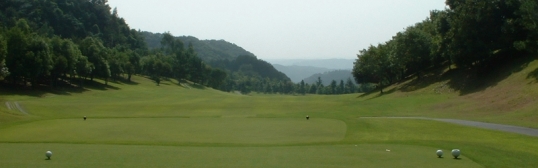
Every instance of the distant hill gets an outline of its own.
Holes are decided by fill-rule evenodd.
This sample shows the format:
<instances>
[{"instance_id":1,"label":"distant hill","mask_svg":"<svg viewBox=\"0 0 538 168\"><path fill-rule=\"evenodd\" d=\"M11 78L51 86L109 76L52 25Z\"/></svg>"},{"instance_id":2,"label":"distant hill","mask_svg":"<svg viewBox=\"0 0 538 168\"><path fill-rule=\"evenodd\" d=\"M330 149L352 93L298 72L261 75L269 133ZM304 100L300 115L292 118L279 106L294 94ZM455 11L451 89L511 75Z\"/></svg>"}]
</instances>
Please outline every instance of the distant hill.
<instances>
[{"instance_id":1,"label":"distant hill","mask_svg":"<svg viewBox=\"0 0 538 168\"><path fill-rule=\"evenodd\" d=\"M287 66L307 66L323 68L329 69L340 70L349 70L353 69L353 64L355 61L355 59L267 59L267 61L273 64L277 64Z\"/></svg>"},{"instance_id":2,"label":"distant hill","mask_svg":"<svg viewBox=\"0 0 538 168\"><path fill-rule=\"evenodd\" d=\"M302 80L314 74L326 72L331 71L331 69L317 67L309 66L300 66L296 65L286 66L278 64L273 64L273 65L278 71L282 72L288 76L294 83L298 83Z\"/></svg>"},{"instance_id":3,"label":"distant hill","mask_svg":"<svg viewBox=\"0 0 538 168\"><path fill-rule=\"evenodd\" d=\"M252 53L232 43L222 40L199 40L198 38L190 36L180 36L175 38L182 42L186 50L191 43L197 56L202 59L204 63L211 66L211 68L215 68L223 70L226 74L225 80L218 89L229 92L234 91L239 91L244 94L248 94L252 91L267 93L292 93L293 84L287 75L274 68L271 64L263 60L259 59ZM147 32L141 32L146 42L149 49L161 48L161 40L164 36L164 34Z\"/></svg>"},{"instance_id":4,"label":"distant hill","mask_svg":"<svg viewBox=\"0 0 538 168\"><path fill-rule=\"evenodd\" d=\"M350 70L333 70L335 71L331 71L322 73L318 73L304 79L304 82L307 83L311 84L316 83L316 82L318 79L318 77L321 77L322 82L325 86L329 85L332 81L333 80L339 82L342 80L345 82L349 79L353 80L353 77Z\"/></svg>"},{"instance_id":5,"label":"distant hill","mask_svg":"<svg viewBox=\"0 0 538 168\"><path fill-rule=\"evenodd\" d=\"M198 38L191 36L179 36L178 38L184 43L185 47L191 42L196 52L200 58L206 62L210 62L223 59L232 60L236 58L240 55L256 56L254 54L232 43L228 42L224 40L199 40ZM160 42L163 36L161 33L141 32L144 37L149 49L160 48L161 44Z\"/></svg>"}]
</instances>

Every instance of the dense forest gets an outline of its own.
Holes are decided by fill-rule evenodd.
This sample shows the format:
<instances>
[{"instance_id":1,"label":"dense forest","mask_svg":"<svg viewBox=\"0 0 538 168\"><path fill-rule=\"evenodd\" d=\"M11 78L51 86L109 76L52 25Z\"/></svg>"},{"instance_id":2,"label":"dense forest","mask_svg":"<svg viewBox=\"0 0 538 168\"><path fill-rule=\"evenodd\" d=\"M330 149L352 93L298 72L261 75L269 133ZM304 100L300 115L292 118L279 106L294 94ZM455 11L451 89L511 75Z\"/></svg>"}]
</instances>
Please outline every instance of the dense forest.
<instances>
[{"instance_id":1,"label":"dense forest","mask_svg":"<svg viewBox=\"0 0 538 168\"><path fill-rule=\"evenodd\" d=\"M230 43L224 40L199 40L198 38L190 36L180 36L174 38L177 38L186 44L193 44L195 51L201 59L205 62L209 62L217 60L225 59L232 60L236 58L240 55L247 55L254 56L254 54L232 43ZM142 30L141 34L144 38L147 44L149 49L154 49L161 48L161 40L164 35L163 33L155 33L143 31Z\"/></svg>"},{"instance_id":2,"label":"dense forest","mask_svg":"<svg viewBox=\"0 0 538 168\"><path fill-rule=\"evenodd\" d=\"M353 74L357 83L372 83L377 85L383 94L382 87L414 75L419 81L425 71L430 68L439 68L444 66L448 68L471 69L475 72L483 74L490 73L492 69L510 59L536 54L538 50L538 2L534 0L495 0L491 1L475 0L447 0L446 4L449 8L442 11L431 11L430 16L425 20L407 28L403 31L398 33L387 42L361 50L354 65Z\"/></svg>"},{"instance_id":3,"label":"dense forest","mask_svg":"<svg viewBox=\"0 0 538 168\"><path fill-rule=\"evenodd\" d=\"M84 81L99 78L104 80L106 85L110 79L115 80L123 78L130 81L132 74L141 74L149 77L155 81L158 85L163 77L176 78L180 81L186 79L206 86L217 87L223 82L226 75L222 70L211 68L203 63L196 55L192 46L185 48L180 40L174 40L170 34L163 35L161 42L162 48L149 50L140 32L129 28L125 20L117 15L117 10L109 7L106 0L6 0L0 2L1 11L0 16L0 58L2 69L1 79L14 85L25 86L29 84L33 87L43 85L55 87L59 84L77 85L84 88Z\"/></svg>"}]
</instances>

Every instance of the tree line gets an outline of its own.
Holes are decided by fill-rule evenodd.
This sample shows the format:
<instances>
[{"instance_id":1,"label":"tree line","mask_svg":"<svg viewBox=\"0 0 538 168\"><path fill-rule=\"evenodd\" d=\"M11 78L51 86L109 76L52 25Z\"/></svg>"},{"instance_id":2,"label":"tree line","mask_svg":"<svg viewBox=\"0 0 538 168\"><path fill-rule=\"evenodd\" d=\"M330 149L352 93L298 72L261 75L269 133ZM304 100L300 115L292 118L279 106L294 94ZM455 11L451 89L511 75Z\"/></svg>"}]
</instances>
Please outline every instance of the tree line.
<instances>
[{"instance_id":1,"label":"tree line","mask_svg":"<svg viewBox=\"0 0 538 168\"><path fill-rule=\"evenodd\" d=\"M403 31L398 33L385 43L370 46L360 51L352 72L357 83L371 83L377 85L383 94L383 87L412 75L420 79L422 74L426 69L447 66L450 70L453 66L460 68L480 69L479 73L486 73L506 60L538 52L538 2L534 0L494 0L490 1L474 0L447 0L446 3L449 8L441 11L437 10L431 11L429 17L423 21L408 27Z\"/></svg>"}]
</instances>

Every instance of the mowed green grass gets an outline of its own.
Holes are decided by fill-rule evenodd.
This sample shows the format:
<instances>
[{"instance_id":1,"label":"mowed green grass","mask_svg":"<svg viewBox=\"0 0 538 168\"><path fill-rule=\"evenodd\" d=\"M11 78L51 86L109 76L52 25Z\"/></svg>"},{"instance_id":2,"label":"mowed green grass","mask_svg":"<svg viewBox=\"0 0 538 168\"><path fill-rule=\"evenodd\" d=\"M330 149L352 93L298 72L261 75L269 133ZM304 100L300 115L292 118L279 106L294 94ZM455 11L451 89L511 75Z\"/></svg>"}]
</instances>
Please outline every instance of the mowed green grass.
<instances>
[{"instance_id":1,"label":"mowed green grass","mask_svg":"<svg viewBox=\"0 0 538 168\"><path fill-rule=\"evenodd\" d=\"M306 120L302 118L298 119L274 118L126 118L91 118L85 121L81 119L68 119L46 120L17 125L6 129L0 129L0 142L38 142L61 143L93 143L126 144L173 145L196 144L275 144L337 142L343 139L346 133L346 124L342 121L331 119L318 119Z\"/></svg>"},{"instance_id":2,"label":"mowed green grass","mask_svg":"<svg viewBox=\"0 0 538 168\"><path fill-rule=\"evenodd\" d=\"M466 118L460 113L441 113L432 109L437 103L457 100L457 95L424 94L409 96L355 95L325 96L313 95L299 96L254 94L248 95L221 92L210 89L183 88L167 80L159 86L144 78L138 76L133 78L137 83L110 83L108 90L92 89L81 92L43 93L4 91L0 96L1 101L19 102L30 115L18 114L19 112L0 107L3 116L17 116L10 119L0 120L0 167L538 167L538 138L425 120L360 118L364 116L419 116L453 118ZM459 147L462 151L462 160L450 159L449 150ZM445 150L445 158L439 159L434 155L437 149ZM45 150L54 151L53 160L45 160ZM82 116L89 116L87 121L82 121ZM311 116L306 122L305 115Z\"/></svg>"},{"instance_id":3,"label":"mowed green grass","mask_svg":"<svg viewBox=\"0 0 538 168\"><path fill-rule=\"evenodd\" d=\"M5 167L231 167L332 167L440 167L477 168L482 166L463 156L459 161L448 157L438 158L434 155L437 148L407 145L366 145L362 144L356 145L334 145L262 147L198 147L164 146L114 145L44 144L0 144L3 150L0 154L0 166ZM51 160L46 160L42 151L50 150L55 148ZM385 151L388 146L391 152Z\"/></svg>"}]
</instances>

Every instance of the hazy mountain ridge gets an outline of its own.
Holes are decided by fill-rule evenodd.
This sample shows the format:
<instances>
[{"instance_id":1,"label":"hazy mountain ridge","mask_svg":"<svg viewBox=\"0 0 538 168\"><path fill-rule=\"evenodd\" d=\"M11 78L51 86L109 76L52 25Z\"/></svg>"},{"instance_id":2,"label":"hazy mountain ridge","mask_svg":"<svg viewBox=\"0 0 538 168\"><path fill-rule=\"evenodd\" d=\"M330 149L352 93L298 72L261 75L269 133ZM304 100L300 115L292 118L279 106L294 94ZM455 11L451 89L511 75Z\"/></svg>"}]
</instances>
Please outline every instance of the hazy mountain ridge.
<instances>
[{"instance_id":1,"label":"hazy mountain ridge","mask_svg":"<svg viewBox=\"0 0 538 168\"><path fill-rule=\"evenodd\" d=\"M241 55L255 56L254 54L233 43L223 40L201 40L195 37L191 36L178 36L178 38L184 43L185 49L189 44L193 45L198 57L199 57L206 62L209 62L223 59L232 60L236 58ZM148 48L152 49L162 47L160 42L163 36L163 33L141 32L144 37L147 44Z\"/></svg>"},{"instance_id":2,"label":"hazy mountain ridge","mask_svg":"<svg viewBox=\"0 0 538 168\"><path fill-rule=\"evenodd\" d=\"M353 65L355 61L355 59L340 59L334 58L336 59L267 59L267 61L273 64L277 64L287 66L309 66L314 67L325 68L331 70L349 70L353 69Z\"/></svg>"},{"instance_id":3,"label":"hazy mountain ridge","mask_svg":"<svg viewBox=\"0 0 538 168\"><path fill-rule=\"evenodd\" d=\"M278 64L273 64L273 65L278 71L282 72L288 76L294 83L298 83L305 78L314 74L326 72L331 71L331 69L317 67L309 66L300 66L296 65L286 66Z\"/></svg>"},{"instance_id":4,"label":"hazy mountain ridge","mask_svg":"<svg viewBox=\"0 0 538 168\"><path fill-rule=\"evenodd\" d=\"M317 76L323 76L324 84L327 82L330 83L333 79L338 81L342 79L345 80L349 77L353 78L351 74L351 69L353 68L353 64L355 60L351 59L268 59L269 63L270 61L276 69L286 74L293 82L297 83L304 79L308 83L312 83L311 78L317 80ZM343 73L337 70L346 70Z\"/></svg>"},{"instance_id":5,"label":"hazy mountain ridge","mask_svg":"<svg viewBox=\"0 0 538 168\"><path fill-rule=\"evenodd\" d=\"M340 82L342 79L345 83L348 79L352 79L350 80L354 81L351 71L352 70L335 70L331 71L322 73L318 73L310 76L304 79L304 81L305 83L314 84L318 79L319 76L322 81L323 85L327 86L328 85L334 80L338 82Z\"/></svg>"}]
</instances>

